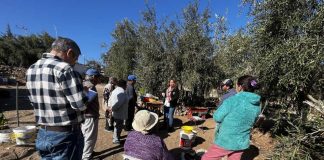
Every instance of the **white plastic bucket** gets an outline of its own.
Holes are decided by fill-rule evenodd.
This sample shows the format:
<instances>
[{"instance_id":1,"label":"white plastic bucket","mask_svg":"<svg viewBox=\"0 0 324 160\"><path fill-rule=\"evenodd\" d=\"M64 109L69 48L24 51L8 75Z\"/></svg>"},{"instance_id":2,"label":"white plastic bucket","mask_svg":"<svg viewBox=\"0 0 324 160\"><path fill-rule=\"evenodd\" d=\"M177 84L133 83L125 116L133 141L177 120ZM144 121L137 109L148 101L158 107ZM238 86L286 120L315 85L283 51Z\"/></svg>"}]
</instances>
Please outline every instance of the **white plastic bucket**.
<instances>
[{"instance_id":1,"label":"white plastic bucket","mask_svg":"<svg viewBox=\"0 0 324 160\"><path fill-rule=\"evenodd\" d=\"M190 150L192 147L192 143L194 142L196 135L195 133L191 132L192 133L187 133L182 130L180 132L179 147L180 147L185 150Z\"/></svg>"},{"instance_id":2,"label":"white plastic bucket","mask_svg":"<svg viewBox=\"0 0 324 160\"><path fill-rule=\"evenodd\" d=\"M7 129L5 130L0 130L0 143L2 143L11 142L12 130L11 129Z\"/></svg>"},{"instance_id":3,"label":"white plastic bucket","mask_svg":"<svg viewBox=\"0 0 324 160\"><path fill-rule=\"evenodd\" d=\"M35 142L36 134L36 126L25 126L21 127L18 127L13 129L14 136L16 140L16 144L19 145L23 145L30 144Z\"/></svg>"}]
</instances>

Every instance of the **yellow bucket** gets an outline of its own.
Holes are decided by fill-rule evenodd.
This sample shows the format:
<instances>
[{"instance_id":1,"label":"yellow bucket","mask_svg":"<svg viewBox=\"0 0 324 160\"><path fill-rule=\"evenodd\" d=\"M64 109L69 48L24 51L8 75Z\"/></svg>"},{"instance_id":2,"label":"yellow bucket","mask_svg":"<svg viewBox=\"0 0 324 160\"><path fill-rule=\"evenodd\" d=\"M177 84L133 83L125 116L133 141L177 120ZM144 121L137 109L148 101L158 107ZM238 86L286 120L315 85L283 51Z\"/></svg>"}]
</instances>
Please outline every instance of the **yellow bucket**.
<instances>
[{"instance_id":1,"label":"yellow bucket","mask_svg":"<svg viewBox=\"0 0 324 160\"><path fill-rule=\"evenodd\" d=\"M188 134L192 132L193 128L192 126L182 126L181 128L184 132Z\"/></svg>"}]
</instances>

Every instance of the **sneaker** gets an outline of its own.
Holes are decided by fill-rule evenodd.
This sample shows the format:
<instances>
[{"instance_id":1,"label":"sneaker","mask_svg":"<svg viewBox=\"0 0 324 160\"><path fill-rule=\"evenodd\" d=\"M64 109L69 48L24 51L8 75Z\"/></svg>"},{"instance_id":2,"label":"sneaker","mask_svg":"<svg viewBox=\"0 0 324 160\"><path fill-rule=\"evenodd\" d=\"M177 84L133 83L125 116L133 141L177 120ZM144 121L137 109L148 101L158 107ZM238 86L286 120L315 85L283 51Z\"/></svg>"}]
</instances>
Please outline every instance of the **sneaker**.
<instances>
[{"instance_id":1,"label":"sneaker","mask_svg":"<svg viewBox=\"0 0 324 160\"><path fill-rule=\"evenodd\" d=\"M117 141L113 141L113 144L120 144L120 141L118 139Z\"/></svg>"}]
</instances>

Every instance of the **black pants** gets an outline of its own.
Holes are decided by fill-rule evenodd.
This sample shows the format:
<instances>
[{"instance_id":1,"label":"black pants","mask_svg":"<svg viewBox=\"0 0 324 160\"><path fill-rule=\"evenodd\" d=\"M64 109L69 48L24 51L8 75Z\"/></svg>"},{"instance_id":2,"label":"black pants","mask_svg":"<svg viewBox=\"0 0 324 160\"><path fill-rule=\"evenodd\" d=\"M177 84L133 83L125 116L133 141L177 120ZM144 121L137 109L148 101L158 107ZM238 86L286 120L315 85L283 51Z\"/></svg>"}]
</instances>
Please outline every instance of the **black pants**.
<instances>
[{"instance_id":1,"label":"black pants","mask_svg":"<svg viewBox=\"0 0 324 160\"><path fill-rule=\"evenodd\" d=\"M130 107L129 105L128 112L128 118L126 122L126 130L129 131L133 129L132 126L133 121L135 112L135 106Z\"/></svg>"},{"instance_id":2,"label":"black pants","mask_svg":"<svg viewBox=\"0 0 324 160\"><path fill-rule=\"evenodd\" d=\"M105 129L108 130L113 130L114 128L114 119L112 115L112 112L106 111L105 114L106 122Z\"/></svg>"}]
</instances>

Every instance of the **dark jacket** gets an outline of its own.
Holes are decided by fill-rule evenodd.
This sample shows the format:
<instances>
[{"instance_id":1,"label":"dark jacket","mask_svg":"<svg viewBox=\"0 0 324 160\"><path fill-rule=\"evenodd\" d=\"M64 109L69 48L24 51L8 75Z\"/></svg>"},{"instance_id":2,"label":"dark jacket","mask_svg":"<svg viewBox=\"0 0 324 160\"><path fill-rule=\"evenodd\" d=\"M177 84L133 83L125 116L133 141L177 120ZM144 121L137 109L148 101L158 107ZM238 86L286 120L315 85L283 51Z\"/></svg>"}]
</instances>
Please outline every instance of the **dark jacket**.
<instances>
[{"instance_id":1,"label":"dark jacket","mask_svg":"<svg viewBox=\"0 0 324 160\"><path fill-rule=\"evenodd\" d=\"M174 88L171 94L170 108L171 107L176 107L178 104L179 94L179 90L177 86L176 88ZM164 102L167 96L167 91L168 87L165 91L165 95L166 95L164 98L163 102Z\"/></svg>"},{"instance_id":2,"label":"dark jacket","mask_svg":"<svg viewBox=\"0 0 324 160\"><path fill-rule=\"evenodd\" d=\"M129 100L128 105L130 107L135 108L137 105L136 100L137 102L137 95L133 86L134 85L128 84L127 85L126 91L125 91L128 96L129 99L127 100Z\"/></svg>"},{"instance_id":3,"label":"dark jacket","mask_svg":"<svg viewBox=\"0 0 324 160\"><path fill-rule=\"evenodd\" d=\"M221 100L218 106L222 106L220 105L228 98L236 94L237 93L235 89L236 88L232 88L226 92L221 98Z\"/></svg>"},{"instance_id":4,"label":"dark jacket","mask_svg":"<svg viewBox=\"0 0 324 160\"><path fill-rule=\"evenodd\" d=\"M100 114L99 113L99 103L98 96L96 96L92 101L88 103L87 108L85 112L85 116L88 117L99 118ZM91 88L90 89L92 90L96 92L97 92L96 87L94 86Z\"/></svg>"}]
</instances>

